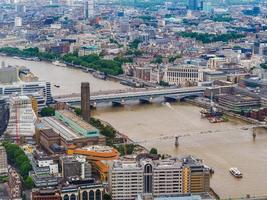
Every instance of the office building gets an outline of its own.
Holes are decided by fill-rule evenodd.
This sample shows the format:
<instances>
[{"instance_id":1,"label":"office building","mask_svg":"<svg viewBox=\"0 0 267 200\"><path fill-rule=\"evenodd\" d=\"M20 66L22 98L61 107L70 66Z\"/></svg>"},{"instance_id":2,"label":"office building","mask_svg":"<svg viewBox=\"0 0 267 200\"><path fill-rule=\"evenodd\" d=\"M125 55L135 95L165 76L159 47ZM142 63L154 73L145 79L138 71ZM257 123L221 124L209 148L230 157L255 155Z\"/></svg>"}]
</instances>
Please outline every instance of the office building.
<instances>
[{"instance_id":1,"label":"office building","mask_svg":"<svg viewBox=\"0 0 267 200\"><path fill-rule=\"evenodd\" d=\"M247 112L253 109L261 107L260 106L261 102L260 97L255 96L251 96L244 94L232 94L228 93L230 94L222 94L217 96L219 105L230 111L233 111L239 113L243 112Z\"/></svg>"},{"instance_id":2,"label":"office building","mask_svg":"<svg viewBox=\"0 0 267 200\"><path fill-rule=\"evenodd\" d=\"M90 119L90 84L87 82L83 82L81 85L81 108L82 116L83 120L87 121L88 123Z\"/></svg>"},{"instance_id":3,"label":"office building","mask_svg":"<svg viewBox=\"0 0 267 200\"><path fill-rule=\"evenodd\" d=\"M186 170L186 172L189 177L189 185L188 192L191 193L202 193L209 192L210 190L210 168L204 165L200 159L197 159L191 156L187 156L182 159L183 165Z\"/></svg>"},{"instance_id":4,"label":"office building","mask_svg":"<svg viewBox=\"0 0 267 200\"><path fill-rule=\"evenodd\" d=\"M11 96L10 99L10 118L6 133L11 140L18 142L22 140L29 142L34 142L33 135L34 137L35 131L35 123L37 118L34 111L32 107L31 100L29 97L25 96Z\"/></svg>"},{"instance_id":5,"label":"office building","mask_svg":"<svg viewBox=\"0 0 267 200\"><path fill-rule=\"evenodd\" d=\"M52 103L51 86L49 82L37 81L35 82L15 82L11 84L0 84L0 95L7 96L11 95L12 94L20 95L33 96L36 100L38 104L39 109L42 109L46 105Z\"/></svg>"},{"instance_id":6,"label":"office building","mask_svg":"<svg viewBox=\"0 0 267 200\"><path fill-rule=\"evenodd\" d=\"M0 175L7 175L8 171L7 157L5 148L2 146L0 146Z\"/></svg>"},{"instance_id":7,"label":"office building","mask_svg":"<svg viewBox=\"0 0 267 200\"><path fill-rule=\"evenodd\" d=\"M139 195L150 196L151 198L160 196L165 195L169 196L172 195L185 194L189 192L188 188L190 183L189 179L190 175L188 168L184 168L181 161L175 159L161 160L154 161L148 158L146 158L139 161L124 161L118 160L114 162L110 169L109 178L109 185L113 200L135 199Z\"/></svg>"},{"instance_id":8,"label":"office building","mask_svg":"<svg viewBox=\"0 0 267 200\"><path fill-rule=\"evenodd\" d=\"M183 86L194 86L198 85L198 82L203 81L203 73L199 68L199 67L191 65L183 65L185 66L171 67L166 67L164 71L163 81L164 81L172 85Z\"/></svg>"},{"instance_id":9,"label":"office building","mask_svg":"<svg viewBox=\"0 0 267 200\"><path fill-rule=\"evenodd\" d=\"M5 99L1 98L0 99L0 135L2 135L5 131L7 127L9 120L9 108L7 103Z\"/></svg>"},{"instance_id":10,"label":"office building","mask_svg":"<svg viewBox=\"0 0 267 200\"><path fill-rule=\"evenodd\" d=\"M91 179L92 175L92 173L91 164L88 163L85 156L81 156L75 155L77 156L64 156L60 157L60 161L62 172L62 177L67 180L74 180L79 179L77 180Z\"/></svg>"}]
</instances>

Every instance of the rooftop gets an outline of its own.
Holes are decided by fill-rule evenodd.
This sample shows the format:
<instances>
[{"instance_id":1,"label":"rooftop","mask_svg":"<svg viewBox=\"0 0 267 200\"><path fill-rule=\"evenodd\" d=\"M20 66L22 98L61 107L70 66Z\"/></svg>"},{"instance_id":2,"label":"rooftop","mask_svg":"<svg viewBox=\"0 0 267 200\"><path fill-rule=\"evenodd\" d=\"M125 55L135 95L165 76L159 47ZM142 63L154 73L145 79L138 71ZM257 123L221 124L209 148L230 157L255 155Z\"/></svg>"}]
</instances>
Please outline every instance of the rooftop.
<instances>
[{"instance_id":1,"label":"rooftop","mask_svg":"<svg viewBox=\"0 0 267 200\"><path fill-rule=\"evenodd\" d=\"M82 128L88 130L94 130L95 132L96 128L92 126L88 123L83 120L79 117L70 111L66 110L57 110L59 111L55 111L57 112L73 121L74 122Z\"/></svg>"}]
</instances>

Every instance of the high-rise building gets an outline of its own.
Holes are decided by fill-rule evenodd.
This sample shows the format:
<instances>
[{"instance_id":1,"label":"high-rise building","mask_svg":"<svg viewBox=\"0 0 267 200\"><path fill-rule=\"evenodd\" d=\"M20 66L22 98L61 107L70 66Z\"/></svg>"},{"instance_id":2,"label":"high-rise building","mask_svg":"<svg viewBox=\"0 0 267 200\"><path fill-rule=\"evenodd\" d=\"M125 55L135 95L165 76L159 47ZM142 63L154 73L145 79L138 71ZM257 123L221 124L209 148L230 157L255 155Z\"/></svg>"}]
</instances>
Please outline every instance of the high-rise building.
<instances>
[{"instance_id":1,"label":"high-rise building","mask_svg":"<svg viewBox=\"0 0 267 200\"><path fill-rule=\"evenodd\" d=\"M94 17L94 0L88 0L88 17L90 18Z\"/></svg>"},{"instance_id":2,"label":"high-rise building","mask_svg":"<svg viewBox=\"0 0 267 200\"><path fill-rule=\"evenodd\" d=\"M81 106L82 118L86 121L88 122L90 119L90 86L89 82L83 82L81 85Z\"/></svg>"},{"instance_id":3,"label":"high-rise building","mask_svg":"<svg viewBox=\"0 0 267 200\"><path fill-rule=\"evenodd\" d=\"M88 19L89 16L88 11L88 2L89 1L85 0L83 2L83 13L84 17L83 15L84 19Z\"/></svg>"},{"instance_id":4,"label":"high-rise building","mask_svg":"<svg viewBox=\"0 0 267 200\"><path fill-rule=\"evenodd\" d=\"M193 10L197 10L199 6L198 4L198 0L188 0L188 9Z\"/></svg>"},{"instance_id":5,"label":"high-rise building","mask_svg":"<svg viewBox=\"0 0 267 200\"><path fill-rule=\"evenodd\" d=\"M85 0L83 1L84 7L84 19L86 19L94 17L94 0Z\"/></svg>"},{"instance_id":6,"label":"high-rise building","mask_svg":"<svg viewBox=\"0 0 267 200\"><path fill-rule=\"evenodd\" d=\"M3 99L0 99L0 135L2 135L5 131L7 127L9 119L9 110L8 105L5 99L1 98Z\"/></svg>"},{"instance_id":7,"label":"high-rise building","mask_svg":"<svg viewBox=\"0 0 267 200\"><path fill-rule=\"evenodd\" d=\"M8 170L7 157L5 148L2 146L0 146L0 175L7 174L8 172Z\"/></svg>"}]
</instances>

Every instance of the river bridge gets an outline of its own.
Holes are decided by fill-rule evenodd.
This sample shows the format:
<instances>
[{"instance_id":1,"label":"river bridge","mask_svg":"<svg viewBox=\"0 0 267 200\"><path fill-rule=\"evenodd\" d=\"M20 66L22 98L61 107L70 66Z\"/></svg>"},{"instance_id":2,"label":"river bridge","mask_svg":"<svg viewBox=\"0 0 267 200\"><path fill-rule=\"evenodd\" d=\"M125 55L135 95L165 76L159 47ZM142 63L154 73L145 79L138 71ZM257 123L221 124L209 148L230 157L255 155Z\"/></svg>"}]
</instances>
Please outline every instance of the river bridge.
<instances>
[{"instance_id":1,"label":"river bridge","mask_svg":"<svg viewBox=\"0 0 267 200\"><path fill-rule=\"evenodd\" d=\"M124 105L126 101L133 100L139 100L140 103L152 103L153 98L164 97L165 101L179 101L185 98L203 96L204 92L206 89L206 87L189 87L185 88L176 88L158 89L138 91L115 92L102 94L100 93L91 95L90 98L90 105L95 106L99 103L108 103L112 102L113 105ZM80 103L81 99L80 96L65 96L63 97L54 97L55 102L60 102L72 104L76 104Z\"/></svg>"}]
</instances>

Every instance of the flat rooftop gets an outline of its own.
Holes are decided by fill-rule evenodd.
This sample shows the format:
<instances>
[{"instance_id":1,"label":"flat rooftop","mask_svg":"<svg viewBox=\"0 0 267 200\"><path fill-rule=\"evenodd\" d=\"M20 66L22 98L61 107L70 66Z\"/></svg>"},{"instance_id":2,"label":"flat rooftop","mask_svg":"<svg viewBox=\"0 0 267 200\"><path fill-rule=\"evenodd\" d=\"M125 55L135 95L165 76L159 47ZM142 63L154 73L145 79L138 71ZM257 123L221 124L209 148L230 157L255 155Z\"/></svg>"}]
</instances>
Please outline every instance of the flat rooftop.
<instances>
[{"instance_id":1,"label":"flat rooftop","mask_svg":"<svg viewBox=\"0 0 267 200\"><path fill-rule=\"evenodd\" d=\"M83 138L84 136L74 131L66 126L61 122L54 117L44 117L40 119L44 122L47 126L51 128L57 133L61 136L67 141L70 141L74 139Z\"/></svg>"},{"instance_id":2,"label":"flat rooftop","mask_svg":"<svg viewBox=\"0 0 267 200\"><path fill-rule=\"evenodd\" d=\"M76 123L78 125L82 128L88 130L96 130L96 128L91 125L90 124L86 122L82 119L70 111L66 110L57 110L59 111L55 111L57 112L69 119Z\"/></svg>"},{"instance_id":3,"label":"flat rooftop","mask_svg":"<svg viewBox=\"0 0 267 200\"><path fill-rule=\"evenodd\" d=\"M98 152L105 153L107 153L112 152L113 148L108 146L92 145L94 146L87 146L79 149L83 150L92 151Z\"/></svg>"}]
</instances>

